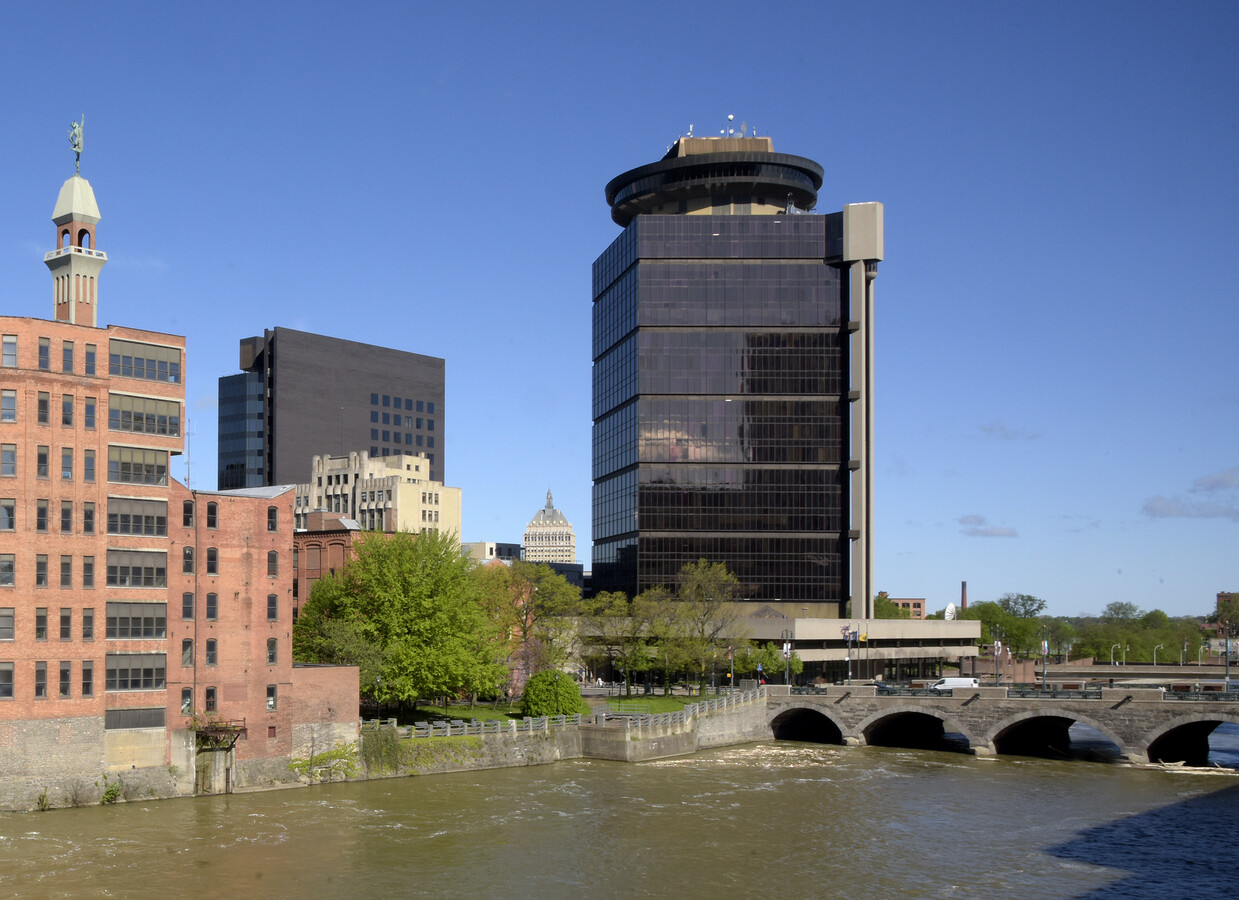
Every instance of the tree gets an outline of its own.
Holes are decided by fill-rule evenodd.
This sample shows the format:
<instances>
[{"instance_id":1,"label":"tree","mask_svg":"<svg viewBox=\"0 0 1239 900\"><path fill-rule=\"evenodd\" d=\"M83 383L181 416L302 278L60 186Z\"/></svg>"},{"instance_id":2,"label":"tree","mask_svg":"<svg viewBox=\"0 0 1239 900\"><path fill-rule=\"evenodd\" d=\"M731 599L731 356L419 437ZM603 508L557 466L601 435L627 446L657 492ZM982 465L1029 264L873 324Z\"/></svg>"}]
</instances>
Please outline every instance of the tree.
<instances>
[{"instance_id":1,"label":"tree","mask_svg":"<svg viewBox=\"0 0 1239 900\"><path fill-rule=\"evenodd\" d=\"M911 619L911 610L891 601L887 591L881 591L874 598L874 618L879 619Z\"/></svg>"},{"instance_id":2,"label":"tree","mask_svg":"<svg viewBox=\"0 0 1239 900\"><path fill-rule=\"evenodd\" d=\"M1133 603L1120 601L1108 603L1102 614L1102 619L1108 622L1123 624L1129 623L1142 616L1143 611Z\"/></svg>"},{"instance_id":3,"label":"tree","mask_svg":"<svg viewBox=\"0 0 1239 900\"><path fill-rule=\"evenodd\" d=\"M506 601L510 606L516 645L516 659L523 681L537 671L558 668L570 660L576 648L577 634L576 617L582 613L581 591L547 565L518 561L513 563L510 572L509 590Z\"/></svg>"},{"instance_id":4,"label":"tree","mask_svg":"<svg viewBox=\"0 0 1239 900\"><path fill-rule=\"evenodd\" d=\"M532 676L526 684L522 697L521 708L522 715L535 717L561 715L588 714L590 709L581 696L579 688L573 678L565 672L557 670L545 670Z\"/></svg>"},{"instance_id":5,"label":"tree","mask_svg":"<svg viewBox=\"0 0 1239 900\"><path fill-rule=\"evenodd\" d=\"M700 690L704 693L707 672L721 645L728 639L737 640L741 637L736 628L739 617L734 601L739 589L738 581L722 563L712 563L700 558L696 563L685 564L677 577L677 596L682 619L685 653L699 679Z\"/></svg>"},{"instance_id":6,"label":"tree","mask_svg":"<svg viewBox=\"0 0 1239 900\"><path fill-rule=\"evenodd\" d=\"M493 691L506 672L496 630L483 613L478 582L471 574L472 562L462 556L456 538L432 531L415 536L407 533L365 535L355 546L355 554L338 576L320 581L314 588L294 630L294 658L312 662L331 661L322 657L350 653L375 671L373 687L367 675L361 687L381 702L417 702L418 698Z\"/></svg>"},{"instance_id":7,"label":"tree","mask_svg":"<svg viewBox=\"0 0 1239 900\"><path fill-rule=\"evenodd\" d=\"M997 601L998 605L1011 615L1017 618L1024 618L1031 619L1040 616L1044 611L1047 605L1046 601L1031 595L1019 593L1005 593Z\"/></svg>"},{"instance_id":8,"label":"tree","mask_svg":"<svg viewBox=\"0 0 1239 900\"><path fill-rule=\"evenodd\" d=\"M632 601L623 592L601 592L589 603L582 621L586 634L606 653L608 659L622 670L624 674L626 696L631 696L631 674L649 669L654 662L650 646L651 623L658 607L665 604L668 598L665 589L658 588L644 592Z\"/></svg>"}]
</instances>

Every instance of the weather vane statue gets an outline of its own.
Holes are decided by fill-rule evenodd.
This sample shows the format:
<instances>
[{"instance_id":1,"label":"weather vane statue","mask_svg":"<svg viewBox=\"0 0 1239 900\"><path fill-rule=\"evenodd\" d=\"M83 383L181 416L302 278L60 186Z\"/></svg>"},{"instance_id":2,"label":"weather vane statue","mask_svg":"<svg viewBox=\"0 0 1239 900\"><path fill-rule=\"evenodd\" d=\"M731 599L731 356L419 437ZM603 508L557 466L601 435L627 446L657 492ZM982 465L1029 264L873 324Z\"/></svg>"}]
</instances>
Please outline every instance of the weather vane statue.
<instances>
[{"instance_id":1,"label":"weather vane statue","mask_svg":"<svg viewBox=\"0 0 1239 900\"><path fill-rule=\"evenodd\" d=\"M83 147L83 137L84 113L79 121L74 121L71 125L69 132L69 140L75 153L75 165L76 173L80 175L80 158Z\"/></svg>"}]
</instances>

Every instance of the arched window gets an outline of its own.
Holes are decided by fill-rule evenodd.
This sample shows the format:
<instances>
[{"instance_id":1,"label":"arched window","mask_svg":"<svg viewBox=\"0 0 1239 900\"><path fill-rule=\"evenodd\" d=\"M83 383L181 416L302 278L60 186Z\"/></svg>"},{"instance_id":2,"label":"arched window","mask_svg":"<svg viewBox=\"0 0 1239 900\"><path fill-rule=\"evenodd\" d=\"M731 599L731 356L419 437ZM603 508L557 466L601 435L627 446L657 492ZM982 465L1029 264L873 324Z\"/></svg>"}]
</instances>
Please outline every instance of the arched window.
<instances>
[{"instance_id":1,"label":"arched window","mask_svg":"<svg viewBox=\"0 0 1239 900\"><path fill-rule=\"evenodd\" d=\"M192 574L194 571L194 548L189 546L183 547L183 574Z\"/></svg>"},{"instance_id":2,"label":"arched window","mask_svg":"<svg viewBox=\"0 0 1239 900\"><path fill-rule=\"evenodd\" d=\"M267 555L267 573L269 577L277 577L279 574L279 556L278 551L270 551Z\"/></svg>"},{"instance_id":3,"label":"arched window","mask_svg":"<svg viewBox=\"0 0 1239 900\"><path fill-rule=\"evenodd\" d=\"M84 248L89 249L91 245L91 237L88 229L82 229L78 235L78 246Z\"/></svg>"},{"instance_id":4,"label":"arched window","mask_svg":"<svg viewBox=\"0 0 1239 900\"><path fill-rule=\"evenodd\" d=\"M209 502L207 506L207 519L206 526L210 529L214 529L218 527L218 505L214 502Z\"/></svg>"},{"instance_id":5,"label":"arched window","mask_svg":"<svg viewBox=\"0 0 1239 900\"><path fill-rule=\"evenodd\" d=\"M183 501L183 527L192 527L194 523L194 502L190 500Z\"/></svg>"},{"instance_id":6,"label":"arched window","mask_svg":"<svg viewBox=\"0 0 1239 900\"><path fill-rule=\"evenodd\" d=\"M218 575L218 552L217 548L212 547L207 549L206 554L206 573L209 575Z\"/></svg>"},{"instance_id":7,"label":"arched window","mask_svg":"<svg viewBox=\"0 0 1239 900\"><path fill-rule=\"evenodd\" d=\"M207 620L216 620L218 617L218 599L216 593L208 593L206 597L206 605L205 616Z\"/></svg>"},{"instance_id":8,"label":"arched window","mask_svg":"<svg viewBox=\"0 0 1239 900\"><path fill-rule=\"evenodd\" d=\"M273 665L277 664L277 639L273 638L267 639L266 648L266 660L268 665Z\"/></svg>"},{"instance_id":9,"label":"arched window","mask_svg":"<svg viewBox=\"0 0 1239 900\"><path fill-rule=\"evenodd\" d=\"M205 690L204 708L206 712L212 712L216 711L216 687L207 687Z\"/></svg>"},{"instance_id":10,"label":"arched window","mask_svg":"<svg viewBox=\"0 0 1239 900\"><path fill-rule=\"evenodd\" d=\"M274 532L278 530L278 508L276 507L272 506L267 508L267 530L270 532Z\"/></svg>"}]
</instances>

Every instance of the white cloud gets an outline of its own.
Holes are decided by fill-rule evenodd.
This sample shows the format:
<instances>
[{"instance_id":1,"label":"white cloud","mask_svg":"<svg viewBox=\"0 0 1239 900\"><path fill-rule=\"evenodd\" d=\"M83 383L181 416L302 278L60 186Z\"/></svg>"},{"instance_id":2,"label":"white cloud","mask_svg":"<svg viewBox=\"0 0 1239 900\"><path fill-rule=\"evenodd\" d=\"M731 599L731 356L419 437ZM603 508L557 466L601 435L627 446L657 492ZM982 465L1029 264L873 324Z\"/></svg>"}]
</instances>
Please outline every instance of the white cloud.
<instances>
[{"instance_id":1,"label":"white cloud","mask_svg":"<svg viewBox=\"0 0 1239 900\"><path fill-rule=\"evenodd\" d=\"M958 522L962 526L961 534L974 537L1018 537L1018 532L1012 528L989 525L986 517L978 514L967 514L959 517Z\"/></svg>"},{"instance_id":2,"label":"white cloud","mask_svg":"<svg viewBox=\"0 0 1239 900\"><path fill-rule=\"evenodd\" d=\"M1034 440L1040 437L1040 433L1019 429L1009 428L1000 422L994 421L978 426L980 431L988 438L1005 441L1015 441Z\"/></svg>"},{"instance_id":3,"label":"white cloud","mask_svg":"<svg viewBox=\"0 0 1239 900\"><path fill-rule=\"evenodd\" d=\"M1221 472L1199 478L1194 483L1191 489L1192 492L1209 492L1239 488L1239 467L1233 467Z\"/></svg>"},{"instance_id":4,"label":"white cloud","mask_svg":"<svg viewBox=\"0 0 1239 900\"><path fill-rule=\"evenodd\" d=\"M1153 518L1189 518L1200 519L1221 518L1239 522L1239 504L1191 501L1175 497L1164 497L1159 495L1146 500L1142 510L1144 514Z\"/></svg>"}]
</instances>

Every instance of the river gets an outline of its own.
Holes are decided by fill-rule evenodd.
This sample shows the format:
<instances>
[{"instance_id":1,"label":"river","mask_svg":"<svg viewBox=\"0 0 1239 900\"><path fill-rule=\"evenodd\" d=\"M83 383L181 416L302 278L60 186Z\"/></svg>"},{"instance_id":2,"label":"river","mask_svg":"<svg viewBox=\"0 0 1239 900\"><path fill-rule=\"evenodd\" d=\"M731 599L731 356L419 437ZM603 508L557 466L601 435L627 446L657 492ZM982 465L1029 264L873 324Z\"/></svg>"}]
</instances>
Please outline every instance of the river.
<instances>
[{"instance_id":1,"label":"river","mask_svg":"<svg viewBox=\"0 0 1239 900\"><path fill-rule=\"evenodd\" d=\"M1230 891L1239 821L1239 777L1143 769L1097 763L1000 757L985 759L952 753L772 742L635 765L580 760L545 766L24 814L0 814L0 896L95 898L339 898L468 896L563 898L698 897L1009 898L1155 898L1222 896ZM1239 729L1226 725L1214 739L1214 757L1239 763Z\"/></svg>"}]
</instances>

